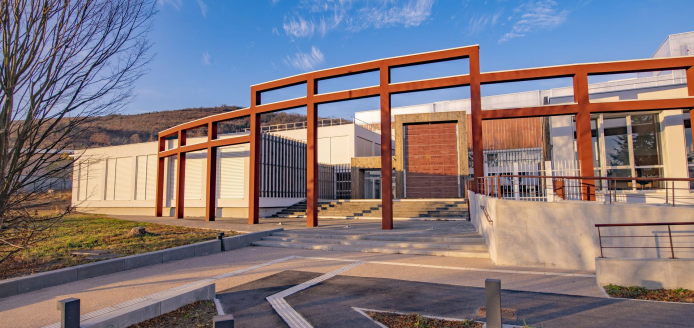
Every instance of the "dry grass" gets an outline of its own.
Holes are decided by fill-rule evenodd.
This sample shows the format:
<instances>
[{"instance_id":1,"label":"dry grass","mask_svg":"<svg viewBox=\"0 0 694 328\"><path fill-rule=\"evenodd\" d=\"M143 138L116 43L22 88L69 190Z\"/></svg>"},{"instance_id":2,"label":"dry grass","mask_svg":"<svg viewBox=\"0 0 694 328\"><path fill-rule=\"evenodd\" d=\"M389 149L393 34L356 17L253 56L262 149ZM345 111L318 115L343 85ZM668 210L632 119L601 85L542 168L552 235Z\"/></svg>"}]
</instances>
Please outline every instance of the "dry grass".
<instances>
[{"instance_id":1,"label":"dry grass","mask_svg":"<svg viewBox=\"0 0 694 328\"><path fill-rule=\"evenodd\" d=\"M650 290L643 287L634 286L628 287L611 284L603 287L610 296L624 298L650 300L672 302L694 303L694 291L680 288L676 289L662 289Z\"/></svg>"},{"instance_id":2,"label":"dry grass","mask_svg":"<svg viewBox=\"0 0 694 328\"><path fill-rule=\"evenodd\" d=\"M115 219L102 215L73 214L63 218L60 222L49 231L49 238L41 241L30 248L21 251L0 264L0 279L22 276L96 261L70 254L79 250L101 250L120 256L132 255L200 242L216 238L216 232L212 230L181 227ZM130 229L138 226L146 227L148 234L142 236L128 236ZM230 236L236 233L224 232Z\"/></svg>"},{"instance_id":3,"label":"dry grass","mask_svg":"<svg viewBox=\"0 0 694 328\"><path fill-rule=\"evenodd\" d=\"M391 328L480 328L484 325L471 320L459 321L453 321L427 318L416 314L401 315L401 314L378 312L366 312L372 319L385 325Z\"/></svg>"},{"instance_id":4,"label":"dry grass","mask_svg":"<svg viewBox=\"0 0 694 328\"><path fill-rule=\"evenodd\" d=\"M197 302L189 304L174 311L167 313L132 326L132 328L151 328L164 327L187 328L204 328L213 327L212 321L214 316L217 314L214 302L210 301L197 301Z\"/></svg>"}]
</instances>

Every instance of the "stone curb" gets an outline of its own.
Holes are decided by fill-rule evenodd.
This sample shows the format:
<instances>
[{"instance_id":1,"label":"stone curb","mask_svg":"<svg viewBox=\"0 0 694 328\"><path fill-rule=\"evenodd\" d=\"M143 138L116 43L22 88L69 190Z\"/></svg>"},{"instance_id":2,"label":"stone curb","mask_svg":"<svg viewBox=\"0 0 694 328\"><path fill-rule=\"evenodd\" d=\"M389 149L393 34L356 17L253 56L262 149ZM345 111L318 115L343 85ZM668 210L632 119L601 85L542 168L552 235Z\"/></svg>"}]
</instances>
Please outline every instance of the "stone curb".
<instances>
[{"instance_id":1,"label":"stone curb","mask_svg":"<svg viewBox=\"0 0 694 328\"><path fill-rule=\"evenodd\" d=\"M0 281L0 298L12 296L76 281L137 268L221 252L223 246L218 239L204 242L176 247L152 252L107 260L24 276ZM249 233L225 238L221 241L225 244L223 250L228 251L249 246L254 242L283 229L279 228L270 230Z\"/></svg>"},{"instance_id":2,"label":"stone curb","mask_svg":"<svg viewBox=\"0 0 694 328\"><path fill-rule=\"evenodd\" d=\"M205 280L185 286L184 288L152 294L144 298L134 299L118 305L82 315L80 319L80 327L98 328L127 327L175 310L188 304L201 300L213 300L216 294L215 289L215 283ZM60 322L52 324L42 328L60 328Z\"/></svg>"}]
</instances>

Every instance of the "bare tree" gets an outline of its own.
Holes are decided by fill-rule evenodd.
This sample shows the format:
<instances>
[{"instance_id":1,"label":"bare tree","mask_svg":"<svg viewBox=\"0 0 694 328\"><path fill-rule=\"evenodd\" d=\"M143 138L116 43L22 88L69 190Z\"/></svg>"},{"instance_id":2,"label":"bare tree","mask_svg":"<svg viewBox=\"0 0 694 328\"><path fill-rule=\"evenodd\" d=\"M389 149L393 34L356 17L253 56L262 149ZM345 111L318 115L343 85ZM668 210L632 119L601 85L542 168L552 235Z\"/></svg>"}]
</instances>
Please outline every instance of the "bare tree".
<instances>
[{"instance_id":1,"label":"bare tree","mask_svg":"<svg viewBox=\"0 0 694 328\"><path fill-rule=\"evenodd\" d=\"M117 112L131 101L133 84L145 71L145 66L151 58L148 54L150 46L147 36L155 13L155 0L1 0L0 5L0 27L2 35L2 62L0 66L0 97L2 104L0 117L0 263L12 254L46 237L46 231L72 209L67 208L59 213L48 215L35 215L26 210L26 206L46 190L52 177L62 171L70 170L72 161L65 161L63 155L72 148L74 138L86 128L95 117Z\"/></svg>"}]
</instances>

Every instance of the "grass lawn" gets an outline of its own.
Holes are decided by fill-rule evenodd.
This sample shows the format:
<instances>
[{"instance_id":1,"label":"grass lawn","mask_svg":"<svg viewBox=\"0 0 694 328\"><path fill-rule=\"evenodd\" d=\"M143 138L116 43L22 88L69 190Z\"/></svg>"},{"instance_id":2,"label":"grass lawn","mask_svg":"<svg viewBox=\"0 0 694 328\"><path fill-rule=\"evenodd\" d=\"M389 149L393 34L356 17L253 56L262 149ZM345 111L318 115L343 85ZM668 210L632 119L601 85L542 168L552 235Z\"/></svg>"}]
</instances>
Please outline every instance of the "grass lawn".
<instances>
[{"instance_id":1,"label":"grass lawn","mask_svg":"<svg viewBox=\"0 0 694 328\"><path fill-rule=\"evenodd\" d=\"M608 294L613 297L649 300L673 302L677 302L694 303L694 291L680 288L678 289L662 289L650 290L643 287L633 286L627 287L609 284L611 285L603 286Z\"/></svg>"},{"instance_id":2,"label":"grass lawn","mask_svg":"<svg viewBox=\"0 0 694 328\"><path fill-rule=\"evenodd\" d=\"M214 316L217 314L214 302L210 301L198 301L182 307L176 310L131 326L131 328L149 328L168 327L193 328L213 327L212 321Z\"/></svg>"},{"instance_id":3,"label":"grass lawn","mask_svg":"<svg viewBox=\"0 0 694 328\"><path fill-rule=\"evenodd\" d=\"M115 219L103 215L73 214L64 218L49 232L50 238L42 241L30 248L17 253L12 257L0 263L0 279L22 276L97 261L82 255L73 255L72 252L88 250L101 250L105 256L118 257L143 253L215 239L217 232L212 230L172 226ZM147 234L143 236L128 236L132 227L146 227ZM224 232L227 237L236 233Z\"/></svg>"}]
</instances>

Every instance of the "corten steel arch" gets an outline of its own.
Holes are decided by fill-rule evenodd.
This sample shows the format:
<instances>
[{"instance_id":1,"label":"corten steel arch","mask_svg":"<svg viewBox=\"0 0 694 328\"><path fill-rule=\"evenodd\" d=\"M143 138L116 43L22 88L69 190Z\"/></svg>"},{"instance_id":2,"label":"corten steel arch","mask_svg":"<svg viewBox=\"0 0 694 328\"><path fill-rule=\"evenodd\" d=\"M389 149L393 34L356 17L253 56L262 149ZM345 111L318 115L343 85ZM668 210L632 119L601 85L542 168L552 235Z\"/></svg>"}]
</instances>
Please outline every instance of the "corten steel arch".
<instances>
[{"instance_id":1,"label":"corten steel arch","mask_svg":"<svg viewBox=\"0 0 694 328\"><path fill-rule=\"evenodd\" d=\"M317 104L376 96L380 96L381 108L382 214L382 229L393 229L392 212L391 110L389 97L393 94L462 86L470 86L474 174L477 178L483 176L482 139L481 122L485 120L563 115L576 115L578 157L581 162L581 176L593 177L593 160L590 115L596 113L694 108L694 57L664 58L600 63L578 64L483 73L479 70L479 45L471 46L384 59L311 72L251 86L251 108L210 116L159 132L159 145L155 216L162 216L164 176L164 158L178 155L176 174L176 216L181 219L184 213L185 153L207 149L206 220L215 220L216 162L216 149L221 146L250 143L249 224L257 224L259 217L259 180L260 114L302 107L307 107L307 226L314 227L318 225L317 214ZM665 70L686 69L689 97L669 99L640 100L594 103L589 102L588 75L594 75ZM573 77L574 103L567 104L481 111L480 84L487 84L531 80L558 77ZM390 84L390 68L443 61L463 58L469 58L469 74ZM318 94L317 85L319 80L373 71L380 71L380 85L329 93ZM216 123L228 120L250 116L251 126L250 135L218 140ZM273 103L261 104L261 92L304 83L308 86L306 96ZM208 126L208 138L207 142L186 146L186 130ZM165 138L178 135L179 146L166 151ZM590 187L595 185L591 179L583 182Z\"/></svg>"}]
</instances>

